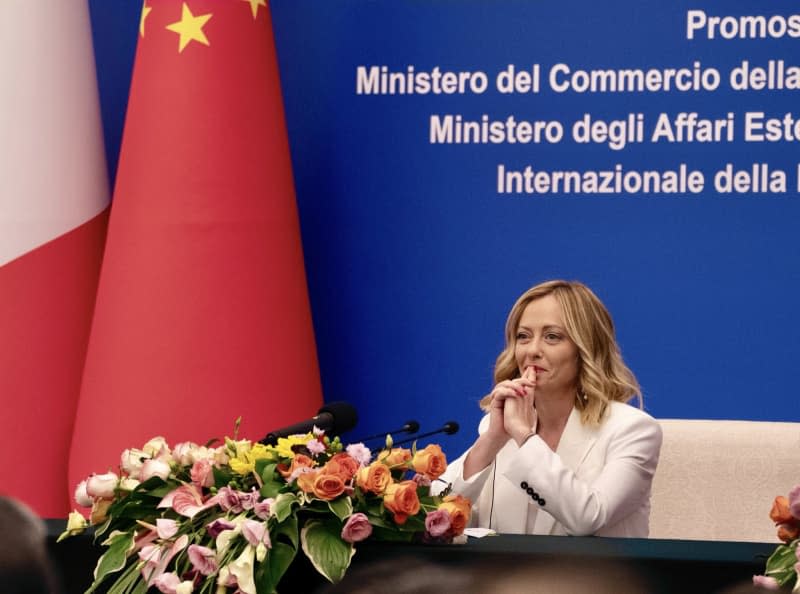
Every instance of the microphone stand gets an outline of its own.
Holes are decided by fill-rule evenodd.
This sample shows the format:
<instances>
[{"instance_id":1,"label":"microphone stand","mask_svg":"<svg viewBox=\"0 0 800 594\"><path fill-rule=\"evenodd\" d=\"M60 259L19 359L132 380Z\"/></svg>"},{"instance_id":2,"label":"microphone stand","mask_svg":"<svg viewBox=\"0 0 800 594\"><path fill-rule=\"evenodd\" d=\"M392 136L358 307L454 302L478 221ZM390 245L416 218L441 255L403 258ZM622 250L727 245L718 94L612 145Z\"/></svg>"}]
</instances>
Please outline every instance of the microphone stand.
<instances>
[{"instance_id":1,"label":"microphone stand","mask_svg":"<svg viewBox=\"0 0 800 594\"><path fill-rule=\"evenodd\" d=\"M398 442L394 442L393 446L402 445L423 438L442 433L449 435L455 434L459 429L458 423L451 421L446 423L439 429L412 437Z\"/></svg>"},{"instance_id":2,"label":"microphone stand","mask_svg":"<svg viewBox=\"0 0 800 594\"><path fill-rule=\"evenodd\" d=\"M390 435L400 433L407 433L412 434L418 432L420 425L416 420L408 420L401 428L383 432L366 437L356 441L364 442L379 439L385 439L387 435Z\"/></svg>"}]
</instances>

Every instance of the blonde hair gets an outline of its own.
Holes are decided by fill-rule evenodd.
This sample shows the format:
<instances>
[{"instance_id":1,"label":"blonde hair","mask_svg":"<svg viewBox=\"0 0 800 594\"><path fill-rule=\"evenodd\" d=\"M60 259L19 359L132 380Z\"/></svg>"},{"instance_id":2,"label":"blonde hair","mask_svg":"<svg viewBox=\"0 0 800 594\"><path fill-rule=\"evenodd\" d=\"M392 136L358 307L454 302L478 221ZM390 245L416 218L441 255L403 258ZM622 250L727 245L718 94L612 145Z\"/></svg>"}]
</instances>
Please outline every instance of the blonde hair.
<instances>
[{"instance_id":1,"label":"blonde hair","mask_svg":"<svg viewBox=\"0 0 800 594\"><path fill-rule=\"evenodd\" d=\"M564 320L566 333L577 347L579 360L578 383L575 398L575 405L581 412L582 423L600 423L610 401L626 402L637 396L641 409L642 397L639 385L633 373L624 363L615 336L614 324L606 308L594 293L585 285L576 281L553 280L542 283L529 289L519 297L509 313L505 327L505 347L496 360L494 372L494 384L520 376L515 354L516 336L522 313L530 302L551 294L559 303ZM487 411L491 398L488 394L480 402L481 408Z\"/></svg>"}]
</instances>

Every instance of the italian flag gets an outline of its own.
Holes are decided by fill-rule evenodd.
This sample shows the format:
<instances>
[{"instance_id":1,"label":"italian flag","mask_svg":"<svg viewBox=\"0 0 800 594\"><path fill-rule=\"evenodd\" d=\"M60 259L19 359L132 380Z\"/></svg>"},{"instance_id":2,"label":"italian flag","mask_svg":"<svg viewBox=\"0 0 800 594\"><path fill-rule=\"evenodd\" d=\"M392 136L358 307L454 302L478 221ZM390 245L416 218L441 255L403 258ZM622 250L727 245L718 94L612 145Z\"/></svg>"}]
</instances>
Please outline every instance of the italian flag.
<instances>
[{"instance_id":1,"label":"italian flag","mask_svg":"<svg viewBox=\"0 0 800 594\"><path fill-rule=\"evenodd\" d=\"M67 463L105 236L109 196L88 7L86 2L48 2L24 0L0 1L0 76L4 84L0 98L0 397L2 401L0 424L3 446L0 450L0 493L24 500L42 516L63 517L70 508Z\"/></svg>"}]
</instances>

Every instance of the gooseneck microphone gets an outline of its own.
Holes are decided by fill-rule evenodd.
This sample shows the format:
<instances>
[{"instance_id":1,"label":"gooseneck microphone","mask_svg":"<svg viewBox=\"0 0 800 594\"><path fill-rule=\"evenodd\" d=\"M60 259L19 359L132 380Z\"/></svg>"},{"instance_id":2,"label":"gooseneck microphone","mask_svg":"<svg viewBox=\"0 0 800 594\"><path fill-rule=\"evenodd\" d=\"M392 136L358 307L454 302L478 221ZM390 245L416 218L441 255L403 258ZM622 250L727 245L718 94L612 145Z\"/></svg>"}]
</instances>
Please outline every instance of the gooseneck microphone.
<instances>
[{"instance_id":1,"label":"gooseneck microphone","mask_svg":"<svg viewBox=\"0 0 800 594\"><path fill-rule=\"evenodd\" d=\"M409 420L401 427L397 429L382 432L356 440L361 442L379 439L385 439L387 435L393 435L401 433L406 433L411 434L419 432L420 425L418 421L414 420Z\"/></svg>"},{"instance_id":2,"label":"gooseneck microphone","mask_svg":"<svg viewBox=\"0 0 800 594\"><path fill-rule=\"evenodd\" d=\"M335 436L350 430L356 425L358 418L356 409L347 402L338 401L326 404L319 409L317 415L311 418L268 433L259 443L267 445L276 445L278 438L298 434L310 433L315 425L329 436Z\"/></svg>"},{"instance_id":3,"label":"gooseneck microphone","mask_svg":"<svg viewBox=\"0 0 800 594\"><path fill-rule=\"evenodd\" d=\"M448 421L440 428L434 431L421 434L405 440L394 443L394 446L405 444L423 438L442 433L449 435L455 434L459 429L459 424L454 421Z\"/></svg>"}]
</instances>

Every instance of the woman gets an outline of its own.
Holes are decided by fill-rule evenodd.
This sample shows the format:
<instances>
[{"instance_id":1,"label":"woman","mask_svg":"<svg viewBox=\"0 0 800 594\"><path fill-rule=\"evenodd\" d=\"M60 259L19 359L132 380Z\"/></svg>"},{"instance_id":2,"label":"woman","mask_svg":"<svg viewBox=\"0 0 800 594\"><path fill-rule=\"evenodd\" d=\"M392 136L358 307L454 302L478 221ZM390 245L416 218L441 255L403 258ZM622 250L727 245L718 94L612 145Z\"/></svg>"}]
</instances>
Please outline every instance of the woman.
<instances>
[{"instance_id":1,"label":"woman","mask_svg":"<svg viewBox=\"0 0 800 594\"><path fill-rule=\"evenodd\" d=\"M659 424L644 412L625 403L635 396L642 400L636 378L622 361L609 312L591 290L579 282L549 281L529 289L515 302L505 326L505 348L496 361L494 390L480 402L486 413L479 426L479 437L466 453L452 463L442 479L452 484L452 491L473 499L473 524L505 533L556 534L643 537L648 536L651 484L658 460L662 436Z\"/></svg>"}]
</instances>

